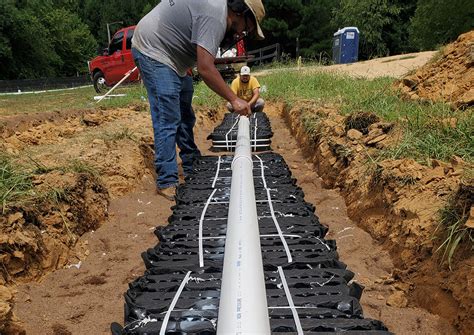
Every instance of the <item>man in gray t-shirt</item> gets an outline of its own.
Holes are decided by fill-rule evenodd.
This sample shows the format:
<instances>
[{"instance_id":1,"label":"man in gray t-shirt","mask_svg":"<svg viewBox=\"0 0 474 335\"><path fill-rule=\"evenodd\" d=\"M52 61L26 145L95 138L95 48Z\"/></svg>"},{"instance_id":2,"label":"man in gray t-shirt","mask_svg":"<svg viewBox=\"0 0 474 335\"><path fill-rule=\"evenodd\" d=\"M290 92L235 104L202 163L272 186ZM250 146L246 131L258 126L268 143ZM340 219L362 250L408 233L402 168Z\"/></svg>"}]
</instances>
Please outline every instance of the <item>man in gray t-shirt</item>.
<instances>
[{"instance_id":1,"label":"man in gray t-shirt","mask_svg":"<svg viewBox=\"0 0 474 335\"><path fill-rule=\"evenodd\" d=\"M185 174L192 171L193 160L201 154L194 142L193 128L195 123L195 116L191 105L193 92L192 78L185 73L196 64L203 81L214 91L229 102L237 113L244 115L250 114L250 106L246 101L239 99L225 83L214 64L215 55L221 43L235 42L244 36L254 34L257 39L264 39L260 24L265 14L261 0L163 0L139 22L135 30L132 42L132 52L148 94L154 130L155 150L155 166L157 174L157 192L170 200L174 200L175 189L178 183L178 172L175 148L178 144Z\"/></svg>"}]
</instances>

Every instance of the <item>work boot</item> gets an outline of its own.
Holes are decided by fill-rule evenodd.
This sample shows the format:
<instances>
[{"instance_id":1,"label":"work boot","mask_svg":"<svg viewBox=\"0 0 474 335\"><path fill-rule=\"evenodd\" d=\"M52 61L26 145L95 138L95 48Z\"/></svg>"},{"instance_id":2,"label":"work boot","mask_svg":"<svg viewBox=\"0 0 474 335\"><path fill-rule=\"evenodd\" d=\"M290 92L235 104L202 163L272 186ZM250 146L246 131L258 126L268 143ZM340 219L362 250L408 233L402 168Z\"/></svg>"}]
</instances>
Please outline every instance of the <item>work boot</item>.
<instances>
[{"instance_id":1,"label":"work boot","mask_svg":"<svg viewBox=\"0 0 474 335\"><path fill-rule=\"evenodd\" d=\"M174 201L175 200L176 190L176 186L170 186L172 187L162 188L157 187L157 194L165 198L170 201Z\"/></svg>"}]
</instances>

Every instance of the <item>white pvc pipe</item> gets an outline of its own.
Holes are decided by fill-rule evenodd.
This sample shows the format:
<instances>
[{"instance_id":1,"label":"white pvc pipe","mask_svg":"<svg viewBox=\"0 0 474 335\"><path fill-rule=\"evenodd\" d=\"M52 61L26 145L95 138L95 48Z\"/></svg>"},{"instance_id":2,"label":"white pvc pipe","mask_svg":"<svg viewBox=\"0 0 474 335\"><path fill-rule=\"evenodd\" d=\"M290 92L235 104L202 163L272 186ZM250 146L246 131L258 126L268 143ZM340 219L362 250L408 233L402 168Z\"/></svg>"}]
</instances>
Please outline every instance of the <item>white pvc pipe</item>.
<instances>
[{"instance_id":1,"label":"white pvc pipe","mask_svg":"<svg viewBox=\"0 0 474 335\"><path fill-rule=\"evenodd\" d=\"M253 177L253 164L251 155L249 121L248 117L240 117L236 150L232 166L232 178L223 272L217 330L217 334L271 334L268 312L260 242Z\"/></svg>"}]
</instances>

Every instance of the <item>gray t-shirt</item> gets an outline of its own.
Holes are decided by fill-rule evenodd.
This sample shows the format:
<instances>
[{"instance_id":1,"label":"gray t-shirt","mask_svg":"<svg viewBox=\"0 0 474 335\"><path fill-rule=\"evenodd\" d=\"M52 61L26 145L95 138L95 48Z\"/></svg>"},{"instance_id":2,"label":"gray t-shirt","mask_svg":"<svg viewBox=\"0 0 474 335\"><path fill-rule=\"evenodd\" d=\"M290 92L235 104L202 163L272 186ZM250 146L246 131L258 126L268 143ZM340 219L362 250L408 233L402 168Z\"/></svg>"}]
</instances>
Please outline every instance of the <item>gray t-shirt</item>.
<instances>
[{"instance_id":1,"label":"gray t-shirt","mask_svg":"<svg viewBox=\"0 0 474 335\"><path fill-rule=\"evenodd\" d=\"M227 0L162 0L156 7L140 20L135 30L131 45L145 55L171 67L181 76L185 75L187 70L195 65L197 58L196 44L200 46L213 55L217 54L218 48L226 32Z\"/></svg>"}]
</instances>

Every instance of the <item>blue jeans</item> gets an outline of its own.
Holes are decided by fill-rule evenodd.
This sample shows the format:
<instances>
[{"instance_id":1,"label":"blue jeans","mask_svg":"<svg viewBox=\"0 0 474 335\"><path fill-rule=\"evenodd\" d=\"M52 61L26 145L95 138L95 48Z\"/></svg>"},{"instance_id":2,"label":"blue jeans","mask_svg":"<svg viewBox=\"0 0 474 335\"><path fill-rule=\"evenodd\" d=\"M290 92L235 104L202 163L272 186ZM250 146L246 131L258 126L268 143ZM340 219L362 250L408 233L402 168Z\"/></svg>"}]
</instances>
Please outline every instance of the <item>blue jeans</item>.
<instances>
[{"instance_id":1,"label":"blue jeans","mask_svg":"<svg viewBox=\"0 0 474 335\"><path fill-rule=\"evenodd\" d=\"M196 120L192 105L193 87L192 76L181 77L171 68L141 53L137 49L132 49L134 60L140 71L141 77L147 90L154 132L155 166L157 174L157 185L160 189L178 185L178 168L176 158L176 144L180 150L180 155L185 175L191 172L194 160L200 156L200 152L194 141L193 129Z\"/></svg>"}]
</instances>

